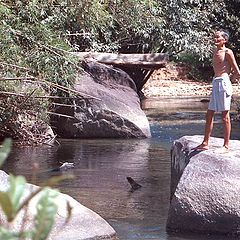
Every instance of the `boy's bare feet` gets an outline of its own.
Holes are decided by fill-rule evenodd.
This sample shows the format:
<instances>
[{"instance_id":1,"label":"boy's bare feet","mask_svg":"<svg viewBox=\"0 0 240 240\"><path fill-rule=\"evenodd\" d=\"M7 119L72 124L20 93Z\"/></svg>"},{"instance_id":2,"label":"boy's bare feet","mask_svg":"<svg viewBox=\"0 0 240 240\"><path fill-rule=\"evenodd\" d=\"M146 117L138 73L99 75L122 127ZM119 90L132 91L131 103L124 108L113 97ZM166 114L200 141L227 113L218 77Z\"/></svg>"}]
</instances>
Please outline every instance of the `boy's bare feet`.
<instances>
[{"instance_id":1,"label":"boy's bare feet","mask_svg":"<svg viewBox=\"0 0 240 240\"><path fill-rule=\"evenodd\" d=\"M198 151L202 151L210 149L209 148L209 146L203 143L192 149L193 150Z\"/></svg>"},{"instance_id":2,"label":"boy's bare feet","mask_svg":"<svg viewBox=\"0 0 240 240\"><path fill-rule=\"evenodd\" d=\"M220 148L215 150L215 153L223 154L224 153L228 153L229 152L229 148L225 146L224 146Z\"/></svg>"}]
</instances>

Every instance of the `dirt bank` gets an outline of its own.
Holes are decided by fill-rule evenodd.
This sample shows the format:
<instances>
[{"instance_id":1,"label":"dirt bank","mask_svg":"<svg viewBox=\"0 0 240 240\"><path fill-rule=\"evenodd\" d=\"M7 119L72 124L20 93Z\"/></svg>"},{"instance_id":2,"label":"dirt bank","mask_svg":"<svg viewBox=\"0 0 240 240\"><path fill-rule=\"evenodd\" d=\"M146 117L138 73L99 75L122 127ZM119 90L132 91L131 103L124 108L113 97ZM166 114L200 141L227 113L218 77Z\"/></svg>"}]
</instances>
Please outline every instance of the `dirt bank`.
<instances>
[{"instance_id":1,"label":"dirt bank","mask_svg":"<svg viewBox=\"0 0 240 240\"><path fill-rule=\"evenodd\" d=\"M207 82L198 82L190 78L188 72L188 68L182 66L170 64L164 68L155 71L144 87L143 90L144 95L148 98L153 97L174 97L209 96L211 92L211 81ZM234 92L234 96L240 96L240 83L234 83L233 86Z\"/></svg>"}]
</instances>

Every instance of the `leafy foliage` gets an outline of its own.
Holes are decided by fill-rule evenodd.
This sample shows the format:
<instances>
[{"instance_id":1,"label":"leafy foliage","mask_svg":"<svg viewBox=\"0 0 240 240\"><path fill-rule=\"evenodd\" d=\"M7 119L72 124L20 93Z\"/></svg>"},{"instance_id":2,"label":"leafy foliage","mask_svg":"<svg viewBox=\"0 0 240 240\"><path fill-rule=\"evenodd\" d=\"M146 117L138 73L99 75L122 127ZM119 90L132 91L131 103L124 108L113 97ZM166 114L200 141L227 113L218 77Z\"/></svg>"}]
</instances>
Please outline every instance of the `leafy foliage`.
<instances>
[{"instance_id":1,"label":"leafy foliage","mask_svg":"<svg viewBox=\"0 0 240 240\"><path fill-rule=\"evenodd\" d=\"M42 194L42 195L37 205L37 213L35 219L35 224L36 230L33 234L33 240L42 240L47 239L48 236L53 226L55 218L55 216L57 212L57 206L54 202L53 200L57 197L57 192L50 189L46 188Z\"/></svg>"},{"instance_id":2,"label":"leafy foliage","mask_svg":"<svg viewBox=\"0 0 240 240\"><path fill-rule=\"evenodd\" d=\"M48 95L66 96L70 92L61 90L51 84L57 84L71 89L71 87L79 70L78 64L78 60L70 53L72 49L67 40L64 36L65 32L64 28L65 20L69 17L64 10L64 1L39 1L35 0L25 1L0 1L0 84L0 138L7 136L22 141L29 140L24 144L34 144L37 142L42 142L41 135L41 130L44 123L49 121L47 114L49 106ZM37 133L33 132L34 129L41 129Z\"/></svg>"},{"instance_id":3,"label":"leafy foliage","mask_svg":"<svg viewBox=\"0 0 240 240\"><path fill-rule=\"evenodd\" d=\"M56 24L56 22L64 22L66 16L57 10L50 1L37 1L11 1L11 4L6 1L0 2L0 10L3 14L0 15L0 40L1 44L0 55L0 59L6 64L13 64L28 69L27 74L42 79L68 86L75 79L76 68L75 64L77 61L73 56L68 54L71 48L65 39L62 37L63 31L60 24ZM9 67L10 68L3 68L2 75L7 77L19 75L21 73Z\"/></svg>"},{"instance_id":4,"label":"leafy foliage","mask_svg":"<svg viewBox=\"0 0 240 240\"><path fill-rule=\"evenodd\" d=\"M164 20L161 5L156 1L149 0L139 1L135 0L125 1L119 0L111 1L82 1L78 0L73 2L79 7L73 11L74 20L73 24L68 25L67 28L69 40L74 46L77 51L95 51L136 52L147 52L156 50L155 46L159 46L162 38L161 31L164 24Z\"/></svg>"},{"instance_id":5,"label":"leafy foliage","mask_svg":"<svg viewBox=\"0 0 240 240\"><path fill-rule=\"evenodd\" d=\"M77 10L73 7L71 18L72 20L66 27L70 41L78 51L104 51L135 52L168 52L173 55L181 51L185 51L190 52L203 60L209 58L211 54L211 36L212 32L216 27L229 28L234 32L239 31L234 23L239 20L238 11L235 6L237 0L231 1L226 1L222 0L218 1L208 0L201 1L197 0L148 0L140 1L134 0L124 1L120 0L98 1L81 1L76 0L71 3L78 6ZM234 37L231 41L235 41Z\"/></svg>"},{"instance_id":6,"label":"leafy foliage","mask_svg":"<svg viewBox=\"0 0 240 240\"><path fill-rule=\"evenodd\" d=\"M19 176L13 177L15 176L11 175L9 177L9 183L10 187L9 187L8 191L4 192L0 191L0 203L2 208L4 212L7 217L7 219L10 223L15 218L19 208L20 204L20 200L22 196L25 189L26 180L25 179L23 176Z\"/></svg>"},{"instance_id":7,"label":"leafy foliage","mask_svg":"<svg viewBox=\"0 0 240 240\"><path fill-rule=\"evenodd\" d=\"M0 8L1 18L0 40L2 44L1 57L11 63L27 67L31 70L31 74L67 86L74 80L74 65L78 62L67 53L72 50L79 51L104 51L127 52L168 52L174 55L180 51L191 52L203 60L209 58L211 51L211 33L217 27L227 28L233 36L231 47L236 49L240 31L238 26L239 16L239 5L237 0L228 1L224 0L215 1L211 0L169 0L146 0L142 1L132 0L127 1L117 0L100 1L74 0L65 1L61 0L43 1L32 0L16 1L0 1ZM9 53L14 57L8 60Z\"/></svg>"}]
</instances>

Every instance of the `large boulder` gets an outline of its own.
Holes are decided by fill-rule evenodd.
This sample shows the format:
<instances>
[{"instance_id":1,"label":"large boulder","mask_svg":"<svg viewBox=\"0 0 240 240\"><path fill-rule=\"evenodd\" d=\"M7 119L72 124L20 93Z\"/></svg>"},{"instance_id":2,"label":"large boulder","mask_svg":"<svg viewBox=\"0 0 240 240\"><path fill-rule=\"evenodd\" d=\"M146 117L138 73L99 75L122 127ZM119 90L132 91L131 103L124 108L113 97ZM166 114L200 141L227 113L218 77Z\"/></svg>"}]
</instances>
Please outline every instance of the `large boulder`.
<instances>
[{"instance_id":1,"label":"large boulder","mask_svg":"<svg viewBox=\"0 0 240 240\"><path fill-rule=\"evenodd\" d=\"M69 138L140 138L151 137L149 123L145 114L142 110L140 104L140 100L136 90L136 87L134 82L127 73L119 69L92 61L83 62L83 67L85 71L80 74L75 84L75 90L80 93L81 97L73 101L73 106L59 106L56 112L66 117L55 117L53 122L56 128L56 132L62 137ZM65 115L71 116L68 119Z\"/></svg>"},{"instance_id":2,"label":"large boulder","mask_svg":"<svg viewBox=\"0 0 240 240\"><path fill-rule=\"evenodd\" d=\"M48 239L51 240L60 240L58 239L70 240L74 239L75 240L112 239L116 239L116 233L114 229L102 218L97 214L91 210L85 207L71 197L65 194L60 193L58 197L54 200L58 207L58 210L53 228ZM31 229L32 225L34 221L34 215L36 212L36 204L39 198L39 195L36 195L30 202L27 212L26 220L24 223L24 229ZM14 222L10 224L12 230L18 231L22 228L22 220L26 212L21 210ZM9 185L8 182L8 176L5 172L0 170L0 191L6 191ZM23 199L27 198L32 191L39 187L31 184L27 184L26 189L24 193ZM69 221L66 225L64 224L67 216L67 201L72 208L72 215ZM6 223L6 219L1 209L0 211L0 224Z\"/></svg>"},{"instance_id":3,"label":"large boulder","mask_svg":"<svg viewBox=\"0 0 240 240\"><path fill-rule=\"evenodd\" d=\"M230 152L222 154L216 152L223 144L223 139L215 138L210 138L210 150L200 152L190 150L202 142L204 136L185 136L174 142L171 151L171 201L168 215L167 226L167 231L186 231L208 233L239 234L240 224L240 203L239 199L240 185L240 141L234 140L230 140Z\"/></svg>"}]
</instances>

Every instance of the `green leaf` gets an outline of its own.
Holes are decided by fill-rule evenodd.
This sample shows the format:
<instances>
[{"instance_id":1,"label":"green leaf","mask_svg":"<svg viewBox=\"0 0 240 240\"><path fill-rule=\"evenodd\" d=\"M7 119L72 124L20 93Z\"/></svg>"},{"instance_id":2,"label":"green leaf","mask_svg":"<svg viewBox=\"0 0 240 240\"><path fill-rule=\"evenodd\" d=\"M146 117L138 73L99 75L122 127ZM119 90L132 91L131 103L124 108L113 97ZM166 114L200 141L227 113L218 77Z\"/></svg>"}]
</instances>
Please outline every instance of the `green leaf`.
<instances>
[{"instance_id":1,"label":"green leaf","mask_svg":"<svg viewBox=\"0 0 240 240\"><path fill-rule=\"evenodd\" d=\"M5 16L6 17L11 14L11 12L10 8L9 8L5 5L3 5L0 1L0 20L2 17L2 20Z\"/></svg>"},{"instance_id":2,"label":"green leaf","mask_svg":"<svg viewBox=\"0 0 240 240\"><path fill-rule=\"evenodd\" d=\"M12 140L10 138L6 138L8 139L5 139L2 145L0 145L0 168L8 156L11 150Z\"/></svg>"},{"instance_id":3,"label":"green leaf","mask_svg":"<svg viewBox=\"0 0 240 240\"><path fill-rule=\"evenodd\" d=\"M25 238L30 239L32 234L30 233L32 232L23 232L19 233L13 232L9 229L3 228L5 227L0 227L0 239L7 240L17 240Z\"/></svg>"},{"instance_id":4,"label":"green leaf","mask_svg":"<svg viewBox=\"0 0 240 240\"><path fill-rule=\"evenodd\" d=\"M0 191L0 203L1 207L7 218L7 219L9 222L13 220L13 208L11 200L8 194L8 193ZM0 238L0 239L4 239L5 238Z\"/></svg>"},{"instance_id":5,"label":"green leaf","mask_svg":"<svg viewBox=\"0 0 240 240\"><path fill-rule=\"evenodd\" d=\"M12 232L9 230L2 227L0 227L0 239L9 240L18 240L19 238L19 237L16 233Z\"/></svg>"},{"instance_id":6,"label":"green leaf","mask_svg":"<svg viewBox=\"0 0 240 240\"><path fill-rule=\"evenodd\" d=\"M12 205L14 214L16 214L17 211L20 204L20 200L24 192L26 183L26 179L22 176L16 176L10 175L9 178L9 184L10 184L7 194L8 192L9 197L11 200Z\"/></svg>"},{"instance_id":7,"label":"green leaf","mask_svg":"<svg viewBox=\"0 0 240 240\"><path fill-rule=\"evenodd\" d=\"M54 202L54 199L57 197L58 193L56 190L48 189L50 188L45 188L41 194L43 194L42 195L37 204L37 213L35 217L35 226L36 230L33 235L33 240L46 240L51 230L54 223L55 216L57 212L57 206Z\"/></svg>"}]
</instances>

